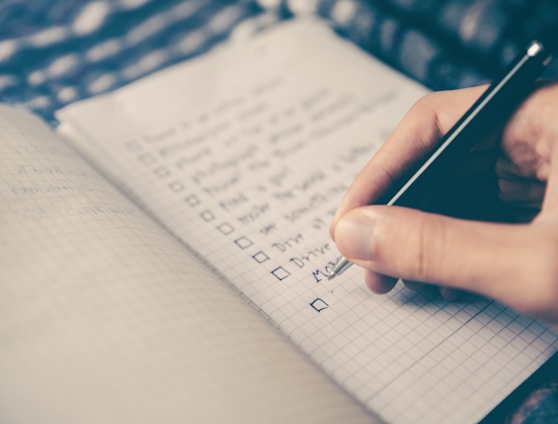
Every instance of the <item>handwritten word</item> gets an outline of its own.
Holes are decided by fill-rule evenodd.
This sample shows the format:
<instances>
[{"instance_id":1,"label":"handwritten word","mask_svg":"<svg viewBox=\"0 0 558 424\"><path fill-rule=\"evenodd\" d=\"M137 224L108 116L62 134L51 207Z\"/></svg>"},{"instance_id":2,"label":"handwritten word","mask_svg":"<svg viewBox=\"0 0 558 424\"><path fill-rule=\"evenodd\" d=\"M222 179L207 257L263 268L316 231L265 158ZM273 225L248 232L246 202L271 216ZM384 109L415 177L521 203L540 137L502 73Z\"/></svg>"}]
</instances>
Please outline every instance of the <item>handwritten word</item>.
<instances>
[{"instance_id":1,"label":"handwritten word","mask_svg":"<svg viewBox=\"0 0 558 424\"><path fill-rule=\"evenodd\" d=\"M287 167L282 167L279 171L274 174L270 176L269 181L272 184L276 186L281 187L292 173L292 171Z\"/></svg>"},{"instance_id":2,"label":"handwritten word","mask_svg":"<svg viewBox=\"0 0 558 424\"><path fill-rule=\"evenodd\" d=\"M329 104L327 104L322 108L313 113L310 117L311 121L318 122L326 118L328 118L332 115L346 108L346 107L354 102L354 98L347 94L346 94L340 96Z\"/></svg>"},{"instance_id":3,"label":"handwritten word","mask_svg":"<svg viewBox=\"0 0 558 424\"><path fill-rule=\"evenodd\" d=\"M330 251L331 246L329 241L321 246L312 250L301 256L289 258L289 262L295 265L299 268L304 268L308 264L314 260L322 256Z\"/></svg>"},{"instance_id":4,"label":"handwritten word","mask_svg":"<svg viewBox=\"0 0 558 424\"><path fill-rule=\"evenodd\" d=\"M48 183L42 185L34 184L32 185L11 185L10 190L13 194L24 195L31 195L43 193L68 193L99 192L103 192L103 190L97 187L95 187L82 183L75 185L68 184L56 185Z\"/></svg>"},{"instance_id":5,"label":"handwritten word","mask_svg":"<svg viewBox=\"0 0 558 424\"><path fill-rule=\"evenodd\" d=\"M328 201L327 197L320 194L315 195L311 196L307 203L286 214L283 216L289 223L293 223L297 221L304 216L311 213L315 213L317 207L321 206Z\"/></svg>"},{"instance_id":6,"label":"handwritten word","mask_svg":"<svg viewBox=\"0 0 558 424\"><path fill-rule=\"evenodd\" d=\"M258 205L254 205L251 210L242 215L237 218L237 220L246 225L255 221L266 213L270 210L270 206L268 202Z\"/></svg>"},{"instance_id":7,"label":"handwritten word","mask_svg":"<svg viewBox=\"0 0 558 424\"><path fill-rule=\"evenodd\" d=\"M291 248L295 247L297 245L302 241L303 237L304 236L300 233L299 233L293 237L287 239L280 242L276 242L272 244L272 247L280 251L280 252L284 252Z\"/></svg>"},{"instance_id":8,"label":"handwritten word","mask_svg":"<svg viewBox=\"0 0 558 424\"><path fill-rule=\"evenodd\" d=\"M239 172L232 172L231 174L225 177L218 182L211 185L202 186L202 190L206 193L210 195L218 195L224 192L229 190L240 182L241 176Z\"/></svg>"},{"instance_id":9,"label":"handwritten word","mask_svg":"<svg viewBox=\"0 0 558 424\"><path fill-rule=\"evenodd\" d=\"M297 135L301 133L304 127L299 123L295 123L291 125L276 131L270 135L269 139L272 144L278 143Z\"/></svg>"},{"instance_id":10,"label":"handwritten word","mask_svg":"<svg viewBox=\"0 0 558 424\"><path fill-rule=\"evenodd\" d=\"M278 148L273 151L273 156L282 159L288 158L301 150L307 145L310 140L305 139L303 140L298 140L294 142L289 145Z\"/></svg>"},{"instance_id":11,"label":"handwritten word","mask_svg":"<svg viewBox=\"0 0 558 424\"><path fill-rule=\"evenodd\" d=\"M361 160L363 156L367 158L370 154L370 146L366 145L359 146L355 146L339 155L340 161L346 164L354 164L357 160Z\"/></svg>"},{"instance_id":12,"label":"handwritten word","mask_svg":"<svg viewBox=\"0 0 558 424\"><path fill-rule=\"evenodd\" d=\"M270 223L265 225L258 231L262 234L267 236L268 235L275 231L277 229L277 225L274 223Z\"/></svg>"},{"instance_id":13,"label":"handwritten word","mask_svg":"<svg viewBox=\"0 0 558 424\"><path fill-rule=\"evenodd\" d=\"M207 147L205 147L200 150L194 152L187 156L182 155L175 163L176 169L186 169L190 167L194 163L198 162L202 159L206 157L211 157L213 153L211 149Z\"/></svg>"},{"instance_id":14,"label":"handwritten word","mask_svg":"<svg viewBox=\"0 0 558 424\"><path fill-rule=\"evenodd\" d=\"M304 192L314 187L317 183L326 179L325 173L321 169L313 172L299 183L294 185L294 189Z\"/></svg>"},{"instance_id":15,"label":"handwritten word","mask_svg":"<svg viewBox=\"0 0 558 424\"><path fill-rule=\"evenodd\" d=\"M219 205L222 209L226 211L230 211L248 202L248 198L245 193L240 193L236 195L236 196L221 200L219 203Z\"/></svg>"},{"instance_id":16,"label":"handwritten word","mask_svg":"<svg viewBox=\"0 0 558 424\"><path fill-rule=\"evenodd\" d=\"M326 180L326 175L323 171L319 170L309 174L307 178L298 183L296 183L286 190L272 192L271 194L275 199L283 200L296 199L297 194L304 193L309 190L315 191L314 187ZM344 193L347 189L347 184L342 185L336 185L332 187L327 187L324 192L324 195L328 196L335 195L339 193Z\"/></svg>"},{"instance_id":17,"label":"handwritten word","mask_svg":"<svg viewBox=\"0 0 558 424\"><path fill-rule=\"evenodd\" d=\"M205 143L208 137L204 134L199 134L194 136L187 138L181 141L166 145L166 146L157 150L158 154L162 157L166 157L172 154L177 153L183 150L191 148L191 147L201 143Z\"/></svg>"},{"instance_id":18,"label":"handwritten word","mask_svg":"<svg viewBox=\"0 0 558 424\"><path fill-rule=\"evenodd\" d=\"M18 165L17 170L18 174L23 175L53 175L76 176L80 176L84 177L92 175L90 173L84 170L80 170L72 169L65 168L63 169L56 165L52 166L32 166Z\"/></svg>"},{"instance_id":19,"label":"handwritten word","mask_svg":"<svg viewBox=\"0 0 558 424\"><path fill-rule=\"evenodd\" d=\"M158 141L167 141L166 145L159 147L157 151L161 157L166 157L197 145L201 143L205 143L209 140L212 140L226 132L233 126L229 121L222 121L211 126L178 141L171 142L170 140L162 139ZM184 133L180 134L177 134L183 137Z\"/></svg>"},{"instance_id":20,"label":"handwritten word","mask_svg":"<svg viewBox=\"0 0 558 424\"><path fill-rule=\"evenodd\" d=\"M326 266L312 271L312 275L316 283L319 283L323 281L323 280L327 280L328 276L335 266L335 262L331 261L329 261Z\"/></svg>"},{"instance_id":21,"label":"handwritten word","mask_svg":"<svg viewBox=\"0 0 558 424\"><path fill-rule=\"evenodd\" d=\"M249 145L244 149L236 153L227 159L225 160L212 162L203 169L198 169L192 174L191 179L198 184L202 184L203 181L219 174L227 172L230 168L235 169L239 167L240 163L252 157L258 149L255 145Z\"/></svg>"}]
</instances>

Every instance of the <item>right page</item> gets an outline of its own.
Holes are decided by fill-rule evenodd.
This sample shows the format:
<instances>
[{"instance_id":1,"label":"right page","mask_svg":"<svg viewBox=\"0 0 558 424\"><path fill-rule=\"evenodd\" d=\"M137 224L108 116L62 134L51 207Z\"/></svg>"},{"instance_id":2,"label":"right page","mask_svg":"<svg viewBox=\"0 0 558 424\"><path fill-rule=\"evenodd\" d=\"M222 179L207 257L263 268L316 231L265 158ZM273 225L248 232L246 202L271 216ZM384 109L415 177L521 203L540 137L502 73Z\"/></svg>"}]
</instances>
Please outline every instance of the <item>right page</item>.
<instances>
[{"instance_id":1,"label":"right page","mask_svg":"<svg viewBox=\"0 0 558 424\"><path fill-rule=\"evenodd\" d=\"M328 235L328 224L349 183L406 112L426 90L342 40L321 23L302 20L282 24L248 41L238 40L201 58L156 74L117 92L68 107L58 114L61 132L155 217L280 328L301 349L358 400L390 422L477 422L554 353L557 337L544 326L488 300L478 299L469 303L452 303L399 288L386 296L373 295L364 287L362 271L355 267L330 282L326 277L338 254Z\"/></svg>"}]
</instances>

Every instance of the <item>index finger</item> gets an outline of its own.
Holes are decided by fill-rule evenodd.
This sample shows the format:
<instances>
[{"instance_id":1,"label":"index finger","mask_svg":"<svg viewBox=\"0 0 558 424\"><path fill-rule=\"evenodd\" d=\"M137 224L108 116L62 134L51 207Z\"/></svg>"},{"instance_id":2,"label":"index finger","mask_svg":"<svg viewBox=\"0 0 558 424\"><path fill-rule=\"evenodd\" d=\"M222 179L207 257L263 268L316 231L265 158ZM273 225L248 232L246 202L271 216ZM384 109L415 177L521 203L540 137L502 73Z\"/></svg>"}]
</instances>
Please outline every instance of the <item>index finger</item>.
<instances>
[{"instance_id":1,"label":"index finger","mask_svg":"<svg viewBox=\"0 0 558 424\"><path fill-rule=\"evenodd\" d=\"M481 86L465 89L432 93L420 99L407 113L403 119L383 145L377 151L353 182L338 208L330 227L330 235L334 237L334 230L339 218L351 209L373 203L379 197L401 176L412 166L429 152L431 148L455 123L484 91L487 86Z\"/></svg>"}]
</instances>

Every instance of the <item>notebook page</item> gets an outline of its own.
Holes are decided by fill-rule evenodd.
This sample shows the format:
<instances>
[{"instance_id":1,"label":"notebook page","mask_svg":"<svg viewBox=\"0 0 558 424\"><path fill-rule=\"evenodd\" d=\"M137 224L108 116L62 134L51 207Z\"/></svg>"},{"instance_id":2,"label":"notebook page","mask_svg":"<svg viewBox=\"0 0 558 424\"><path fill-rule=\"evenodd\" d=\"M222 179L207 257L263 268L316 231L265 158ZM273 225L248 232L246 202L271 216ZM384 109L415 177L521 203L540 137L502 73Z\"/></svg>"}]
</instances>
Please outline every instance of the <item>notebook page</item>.
<instances>
[{"instance_id":1,"label":"notebook page","mask_svg":"<svg viewBox=\"0 0 558 424\"><path fill-rule=\"evenodd\" d=\"M103 180L52 133L48 127L29 114L0 105L0 303L0 422L5 423L219 423L242 422L303 423L374 422L373 418L317 370L278 333L203 268L184 248Z\"/></svg>"},{"instance_id":2,"label":"notebook page","mask_svg":"<svg viewBox=\"0 0 558 424\"><path fill-rule=\"evenodd\" d=\"M62 127L97 162L108 170L178 237L193 248L277 324L286 335L352 395L390 422L477 422L555 351L557 337L542 325L483 299L464 304L450 304L423 294L397 290L385 296L374 296L364 288L361 271L354 267L331 282L326 277L338 255L326 228L350 181L414 101L426 90L372 59L315 21L292 21L244 43L233 43L201 58L164 71L114 93L67 108L58 114Z\"/></svg>"}]
</instances>

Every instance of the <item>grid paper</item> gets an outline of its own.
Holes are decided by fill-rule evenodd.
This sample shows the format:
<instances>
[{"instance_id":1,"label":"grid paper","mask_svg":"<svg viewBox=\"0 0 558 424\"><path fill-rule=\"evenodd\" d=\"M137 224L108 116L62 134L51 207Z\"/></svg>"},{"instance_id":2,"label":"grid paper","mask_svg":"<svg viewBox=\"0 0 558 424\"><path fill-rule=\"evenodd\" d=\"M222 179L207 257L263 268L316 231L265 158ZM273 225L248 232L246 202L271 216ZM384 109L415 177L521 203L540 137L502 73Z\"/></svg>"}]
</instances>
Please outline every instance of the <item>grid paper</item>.
<instances>
[{"instance_id":1,"label":"grid paper","mask_svg":"<svg viewBox=\"0 0 558 424\"><path fill-rule=\"evenodd\" d=\"M76 105L58 114L61 121L81 134L80 146L91 153L98 163L116 163L122 183L171 231L191 247L276 323L284 333L353 396L390 422L477 422L554 352L556 337L542 326L487 300L478 299L468 304L447 304L436 298L397 290L384 297L372 296L362 287L360 271L349 269L342 280L325 281L337 254L327 234L327 224L352 177L401 117L402 113L425 91L332 35L314 22L293 22L271 31L247 45L235 45L160 74L101 99ZM98 121L110 123L99 130Z\"/></svg>"}]
</instances>

